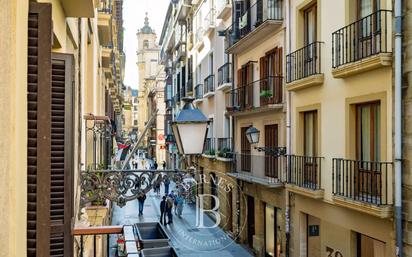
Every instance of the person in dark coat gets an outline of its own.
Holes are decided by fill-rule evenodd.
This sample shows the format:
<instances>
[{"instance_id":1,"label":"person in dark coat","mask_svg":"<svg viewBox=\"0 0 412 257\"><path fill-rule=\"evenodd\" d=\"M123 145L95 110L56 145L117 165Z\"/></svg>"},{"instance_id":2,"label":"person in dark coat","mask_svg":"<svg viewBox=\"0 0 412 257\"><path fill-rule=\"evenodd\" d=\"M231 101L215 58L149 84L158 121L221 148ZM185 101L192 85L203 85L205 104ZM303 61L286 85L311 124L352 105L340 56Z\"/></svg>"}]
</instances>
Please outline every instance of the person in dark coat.
<instances>
[{"instance_id":1,"label":"person in dark coat","mask_svg":"<svg viewBox=\"0 0 412 257\"><path fill-rule=\"evenodd\" d=\"M155 160L153 166L156 171L158 167L158 165L156 161Z\"/></svg>"},{"instance_id":2,"label":"person in dark coat","mask_svg":"<svg viewBox=\"0 0 412 257\"><path fill-rule=\"evenodd\" d=\"M166 225L167 206L166 196L164 196L163 195L162 200L160 203L160 213L161 211L160 222L161 224Z\"/></svg>"},{"instance_id":3,"label":"person in dark coat","mask_svg":"<svg viewBox=\"0 0 412 257\"><path fill-rule=\"evenodd\" d=\"M166 198L167 206L166 210L168 218L168 223L166 224L170 224L173 223L173 217L172 213L173 203L174 201L171 195L170 195Z\"/></svg>"},{"instance_id":4,"label":"person in dark coat","mask_svg":"<svg viewBox=\"0 0 412 257\"><path fill-rule=\"evenodd\" d=\"M166 168L166 162L164 160L162 164L163 170L167 169Z\"/></svg>"},{"instance_id":5,"label":"person in dark coat","mask_svg":"<svg viewBox=\"0 0 412 257\"><path fill-rule=\"evenodd\" d=\"M142 193L138 198L139 208L139 216L143 215L143 213L144 203L146 199L146 195Z\"/></svg>"}]
</instances>

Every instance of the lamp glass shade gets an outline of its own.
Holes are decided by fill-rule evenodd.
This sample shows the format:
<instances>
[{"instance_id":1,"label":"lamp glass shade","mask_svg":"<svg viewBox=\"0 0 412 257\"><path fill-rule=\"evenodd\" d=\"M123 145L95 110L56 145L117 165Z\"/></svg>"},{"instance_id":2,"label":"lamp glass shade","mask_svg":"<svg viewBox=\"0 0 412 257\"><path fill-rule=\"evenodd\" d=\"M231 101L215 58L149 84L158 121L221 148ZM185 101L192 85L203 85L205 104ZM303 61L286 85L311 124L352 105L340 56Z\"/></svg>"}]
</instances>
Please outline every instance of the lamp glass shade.
<instances>
[{"instance_id":1,"label":"lamp glass shade","mask_svg":"<svg viewBox=\"0 0 412 257\"><path fill-rule=\"evenodd\" d=\"M180 153L187 155L194 155L203 153L204 141L206 136L208 124L207 122L203 123L177 123L175 127L177 129L176 133L174 130L175 136L179 134L179 139L176 138L176 142Z\"/></svg>"},{"instance_id":2,"label":"lamp glass shade","mask_svg":"<svg viewBox=\"0 0 412 257\"><path fill-rule=\"evenodd\" d=\"M254 127L251 127L246 130L246 136L250 144L257 144L259 142L260 132L259 130Z\"/></svg>"}]
</instances>

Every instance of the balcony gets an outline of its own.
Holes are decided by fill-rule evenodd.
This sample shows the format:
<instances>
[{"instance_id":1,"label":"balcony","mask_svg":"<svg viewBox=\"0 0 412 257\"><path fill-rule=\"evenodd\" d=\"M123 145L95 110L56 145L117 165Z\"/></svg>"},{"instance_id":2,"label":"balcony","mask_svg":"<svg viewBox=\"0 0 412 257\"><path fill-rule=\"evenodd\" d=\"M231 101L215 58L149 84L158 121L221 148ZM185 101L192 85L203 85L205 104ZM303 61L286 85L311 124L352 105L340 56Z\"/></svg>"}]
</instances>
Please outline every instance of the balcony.
<instances>
[{"instance_id":1,"label":"balcony","mask_svg":"<svg viewBox=\"0 0 412 257\"><path fill-rule=\"evenodd\" d=\"M393 193L392 166L392 162L377 162L352 160L333 158L332 181L332 187L333 199L336 204L383 218L387 218L392 217Z\"/></svg>"},{"instance_id":2,"label":"balcony","mask_svg":"<svg viewBox=\"0 0 412 257\"><path fill-rule=\"evenodd\" d=\"M288 171L287 186L288 190L296 193L316 199L323 199L324 191L321 186L321 163L322 157L299 156L295 155L290 155L287 157L288 161Z\"/></svg>"},{"instance_id":3,"label":"balcony","mask_svg":"<svg viewBox=\"0 0 412 257\"><path fill-rule=\"evenodd\" d=\"M232 167L232 172L227 175L245 181L249 183L255 183L263 185L267 187L274 188L279 188L283 187L285 180L286 157L276 157L272 155L253 155L241 153L234 154L234 159Z\"/></svg>"},{"instance_id":4,"label":"balcony","mask_svg":"<svg viewBox=\"0 0 412 257\"><path fill-rule=\"evenodd\" d=\"M233 157L232 140L231 138L217 138L217 153L216 151L217 158L218 160L227 161L231 161Z\"/></svg>"},{"instance_id":5,"label":"balcony","mask_svg":"<svg viewBox=\"0 0 412 257\"><path fill-rule=\"evenodd\" d=\"M382 67L391 66L392 62L392 12L388 10L380 10L338 30L332 34L332 65L333 69L332 73L335 78L343 78Z\"/></svg>"},{"instance_id":6,"label":"balcony","mask_svg":"<svg viewBox=\"0 0 412 257\"><path fill-rule=\"evenodd\" d=\"M231 0L217 0L216 3L216 11L217 19L225 19L229 17L231 13Z\"/></svg>"},{"instance_id":7,"label":"balcony","mask_svg":"<svg viewBox=\"0 0 412 257\"><path fill-rule=\"evenodd\" d=\"M187 92L188 93L194 92L193 91L193 81L192 76L193 75L189 74L188 80L186 84Z\"/></svg>"},{"instance_id":8,"label":"balcony","mask_svg":"<svg viewBox=\"0 0 412 257\"><path fill-rule=\"evenodd\" d=\"M232 39L230 40L230 44L227 50L228 53L235 54L252 48L263 40L277 33L283 24L283 0L257 0L257 2L248 9L239 17L235 17L232 25L232 29L228 30Z\"/></svg>"},{"instance_id":9,"label":"balcony","mask_svg":"<svg viewBox=\"0 0 412 257\"><path fill-rule=\"evenodd\" d=\"M186 43L180 43L176 49L176 62L184 61L186 56Z\"/></svg>"},{"instance_id":10,"label":"balcony","mask_svg":"<svg viewBox=\"0 0 412 257\"><path fill-rule=\"evenodd\" d=\"M214 76L213 74L208 76L204 79L204 97L209 97L214 96L215 93L213 92L215 91L214 86Z\"/></svg>"},{"instance_id":11,"label":"balcony","mask_svg":"<svg viewBox=\"0 0 412 257\"><path fill-rule=\"evenodd\" d=\"M194 50L195 48L199 53L204 47L203 37L204 35L204 31L203 27L198 27L195 34L194 46Z\"/></svg>"},{"instance_id":12,"label":"balcony","mask_svg":"<svg viewBox=\"0 0 412 257\"><path fill-rule=\"evenodd\" d=\"M204 146L203 154L207 157L211 158L215 158L216 151L215 144L215 138L206 138Z\"/></svg>"},{"instance_id":13,"label":"balcony","mask_svg":"<svg viewBox=\"0 0 412 257\"><path fill-rule=\"evenodd\" d=\"M102 67L105 68L109 68L110 66L111 57L112 51L112 47L110 46L103 46L102 48L101 46L101 51Z\"/></svg>"},{"instance_id":14,"label":"balcony","mask_svg":"<svg viewBox=\"0 0 412 257\"><path fill-rule=\"evenodd\" d=\"M310 44L287 55L286 58L286 70L287 74L286 85L287 90L294 91L314 86L323 84L324 76L321 70L321 53L323 42L314 42Z\"/></svg>"},{"instance_id":15,"label":"balcony","mask_svg":"<svg viewBox=\"0 0 412 257\"><path fill-rule=\"evenodd\" d=\"M192 0L181 0L178 2L177 11L177 15L176 17L178 21L185 21L186 18L190 11L191 5Z\"/></svg>"},{"instance_id":16,"label":"balcony","mask_svg":"<svg viewBox=\"0 0 412 257\"><path fill-rule=\"evenodd\" d=\"M105 46L111 44L112 38L112 12L111 8L100 8L98 11L98 29L99 41L101 45Z\"/></svg>"},{"instance_id":17,"label":"balcony","mask_svg":"<svg viewBox=\"0 0 412 257\"><path fill-rule=\"evenodd\" d=\"M218 69L218 85L217 90L221 90L225 92L226 90L231 89L232 83L231 63L227 62Z\"/></svg>"},{"instance_id":18,"label":"balcony","mask_svg":"<svg viewBox=\"0 0 412 257\"><path fill-rule=\"evenodd\" d=\"M235 116L246 115L283 108L283 76L269 76L269 77L259 80L253 82L243 86L234 89L229 92L232 105L227 106L226 109L231 115Z\"/></svg>"},{"instance_id":19,"label":"balcony","mask_svg":"<svg viewBox=\"0 0 412 257\"><path fill-rule=\"evenodd\" d=\"M195 98L194 102L195 104L199 103L203 101L203 84L198 84L197 86L196 84L195 91Z\"/></svg>"},{"instance_id":20,"label":"balcony","mask_svg":"<svg viewBox=\"0 0 412 257\"><path fill-rule=\"evenodd\" d=\"M84 17L93 18L94 16L94 11L96 7L94 4L97 1L89 0L62 0L60 1L63 7L66 17Z\"/></svg>"},{"instance_id":21,"label":"balcony","mask_svg":"<svg viewBox=\"0 0 412 257\"><path fill-rule=\"evenodd\" d=\"M216 26L216 10L213 8L212 7L206 15L204 19L203 27L204 29L204 34L206 35L210 35L214 30Z\"/></svg>"}]
</instances>

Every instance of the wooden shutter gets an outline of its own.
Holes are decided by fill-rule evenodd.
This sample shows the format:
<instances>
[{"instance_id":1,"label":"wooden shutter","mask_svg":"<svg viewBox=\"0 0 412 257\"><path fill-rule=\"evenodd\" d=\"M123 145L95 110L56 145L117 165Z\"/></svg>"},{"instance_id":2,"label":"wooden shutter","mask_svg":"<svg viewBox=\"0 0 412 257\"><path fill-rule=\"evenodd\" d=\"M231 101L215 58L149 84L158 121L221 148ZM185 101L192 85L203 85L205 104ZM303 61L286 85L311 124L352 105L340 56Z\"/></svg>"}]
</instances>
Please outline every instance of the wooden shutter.
<instances>
[{"instance_id":1,"label":"wooden shutter","mask_svg":"<svg viewBox=\"0 0 412 257\"><path fill-rule=\"evenodd\" d=\"M73 187L73 140L72 136L73 126L73 108L74 104L73 97L73 82L72 78L73 56L68 54L61 54L53 53L52 58L52 80L51 111L51 179L50 206L50 222L51 227L50 246L50 256L73 256L72 248L73 244L71 233L71 220L74 215L73 210L73 195L72 191Z\"/></svg>"},{"instance_id":2,"label":"wooden shutter","mask_svg":"<svg viewBox=\"0 0 412 257\"><path fill-rule=\"evenodd\" d=\"M238 90L237 100L237 104L239 107L243 107L243 100L244 96L243 91L244 90L243 83L243 75L242 68L237 70L237 78L238 82L237 86Z\"/></svg>"},{"instance_id":3,"label":"wooden shutter","mask_svg":"<svg viewBox=\"0 0 412 257\"><path fill-rule=\"evenodd\" d=\"M259 92L261 93L269 88L267 84L268 78L266 72L267 66L266 68L266 63L267 59L266 56L264 56L260 58L259 63L260 83L259 81L260 88ZM266 102L266 97L260 96L260 106L266 105L267 101Z\"/></svg>"},{"instance_id":4,"label":"wooden shutter","mask_svg":"<svg viewBox=\"0 0 412 257\"><path fill-rule=\"evenodd\" d=\"M275 62L273 66L274 68L274 73L276 77L275 79L274 88L274 99L275 103L280 103L282 102L283 94L283 89L282 91L283 84L283 80L282 76L283 72L283 54L282 47L281 47L276 48L276 49L274 61Z\"/></svg>"},{"instance_id":5,"label":"wooden shutter","mask_svg":"<svg viewBox=\"0 0 412 257\"><path fill-rule=\"evenodd\" d=\"M50 137L50 105L51 51L51 5L44 3L40 4L31 2L29 4L28 27L28 58L27 99L28 103L27 110L28 123L27 162L27 257L38 257L49 256L50 221L49 216L50 202L49 198L50 192Z\"/></svg>"},{"instance_id":6,"label":"wooden shutter","mask_svg":"<svg viewBox=\"0 0 412 257\"><path fill-rule=\"evenodd\" d=\"M277 124L273 124L271 125L265 125L265 147L272 148L278 147L278 126ZM271 177L277 178L278 176L278 158L273 155L269 153L265 153L265 175Z\"/></svg>"},{"instance_id":7,"label":"wooden shutter","mask_svg":"<svg viewBox=\"0 0 412 257\"><path fill-rule=\"evenodd\" d=\"M246 136L246 129L247 131L248 127L241 127L241 157L240 155L241 161L241 170L250 172L251 170L251 146Z\"/></svg>"},{"instance_id":8,"label":"wooden shutter","mask_svg":"<svg viewBox=\"0 0 412 257\"><path fill-rule=\"evenodd\" d=\"M252 108L253 106L253 62L249 62L247 66L246 67L246 74L247 96L247 107Z\"/></svg>"}]
</instances>

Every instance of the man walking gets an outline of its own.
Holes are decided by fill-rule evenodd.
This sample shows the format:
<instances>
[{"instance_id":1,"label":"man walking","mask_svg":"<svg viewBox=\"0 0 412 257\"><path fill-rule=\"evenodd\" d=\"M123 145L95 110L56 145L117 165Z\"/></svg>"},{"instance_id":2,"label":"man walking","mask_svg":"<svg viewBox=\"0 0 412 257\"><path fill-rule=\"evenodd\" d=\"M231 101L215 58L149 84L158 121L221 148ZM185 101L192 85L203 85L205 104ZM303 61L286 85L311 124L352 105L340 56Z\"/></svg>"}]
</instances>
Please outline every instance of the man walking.
<instances>
[{"instance_id":1,"label":"man walking","mask_svg":"<svg viewBox=\"0 0 412 257\"><path fill-rule=\"evenodd\" d=\"M157 162L155 160L153 165L155 170L157 170L158 166Z\"/></svg>"},{"instance_id":2,"label":"man walking","mask_svg":"<svg viewBox=\"0 0 412 257\"><path fill-rule=\"evenodd\" d=\"M163 195L162 200L160 203L160 213L161 211L160 222L161 224L166 225L166 221L167 205L166 196L164 196Z\"/></svg>"},{"instance_id":3,"label":"man walking","mask_svg":"<svg viewBox=\"0 0 412 257\"><path fill-rule=\"evenodd\" d=\"M183 198L180 193L179 193L175 200L176 204L177 214L180 219L182 214L183 210L183 206L184 202Z\"/></svg>"},{"instance_id":4,"label":"man walking","mask_svg":"<svg viewBox=\"0 0 412 257\"><path fill-rule=\"evenodd\" d=\"M146 199L146 195L142 193L143 194L139 195L138 199L139 207L139 216L142 216L143 214L144 203Z\"/></svg>"},{"instance_id":5,"label":"man walking","mask_svg":"<svg viewBox=\"0 0 412 257\"><path fill-rule=\"evenodd\" d=\"M166 208L168 219L168 223L166 224L170 224L173 223L173 217L172 212L173 204L174 200L172 198L170 194L166 199L167 203L166 207L167 209Z\"/></svg>"},{"instance_id":6,"label":"man walking","mask_svg":"<svg viewBox=\"0 0 412 257\"><path fill-rule=\"evenodd\" d=\"M163 170L167 169L166 168L166 162L164 160L162 164Z\"/></svg>"},{"instance_id":7,"label":"man walking","mask_svg":"<svg viewBox=\"0 0 412 257\"><path fill-rule=\"evenodd\" d=\"M169 193L169 189L170 181L168 177L166 177L164 181L165 192L163 193L167 196Z\"/></svg>"}]
</instances>

